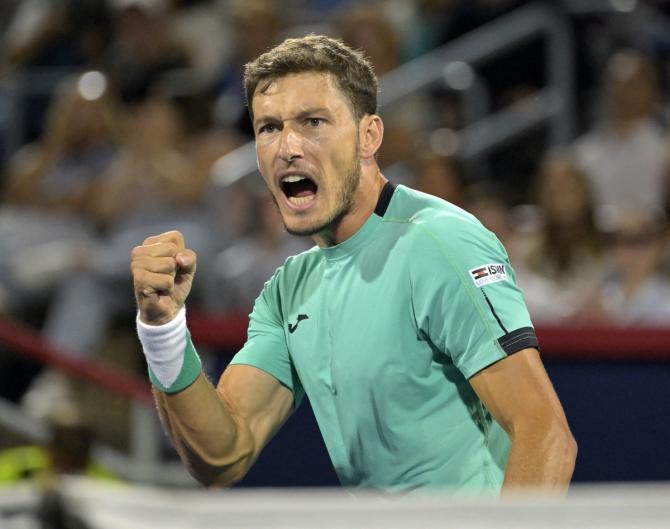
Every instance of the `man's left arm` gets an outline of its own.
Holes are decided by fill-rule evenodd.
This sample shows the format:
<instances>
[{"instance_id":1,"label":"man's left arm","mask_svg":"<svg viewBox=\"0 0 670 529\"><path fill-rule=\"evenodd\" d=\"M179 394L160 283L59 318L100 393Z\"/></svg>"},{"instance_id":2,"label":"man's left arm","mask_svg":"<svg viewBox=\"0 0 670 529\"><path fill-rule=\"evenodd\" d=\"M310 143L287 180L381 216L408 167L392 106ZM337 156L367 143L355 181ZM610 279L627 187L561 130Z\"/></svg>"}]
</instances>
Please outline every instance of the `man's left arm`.
<instances>
[{"instance_id":1,"label":"man's left arm","mask_svg":"<svg viewBox=\"0 0 670 529\"><path fill-rule=\"evenodd\" d=\"M577 445L570 431L562 406L540 359L538 351L533 348L527 348L511 355L484 369L469 379L474 390L495 419L507 432L512 442L503 487L503 493L524 489L563 492L567 489L573 473L577 451Z\"/></svg>"}]
</instances>

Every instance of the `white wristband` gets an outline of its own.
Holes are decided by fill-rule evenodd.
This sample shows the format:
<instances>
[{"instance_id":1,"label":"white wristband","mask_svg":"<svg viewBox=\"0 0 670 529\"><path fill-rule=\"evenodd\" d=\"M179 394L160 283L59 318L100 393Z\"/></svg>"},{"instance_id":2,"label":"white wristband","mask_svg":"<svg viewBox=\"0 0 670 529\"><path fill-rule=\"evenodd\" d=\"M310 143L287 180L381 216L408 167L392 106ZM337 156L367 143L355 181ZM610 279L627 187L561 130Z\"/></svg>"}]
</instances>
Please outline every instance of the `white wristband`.
<instances>
[{"instance_id":1,"label":"white wristband","mask_svg":"<svg viewBox=\"0 0 670 529\"><path fill-rule=\"evenodd\" d=\"M165 324L155 326L146 324L140 320L139 311L136 319L137 331L149 367L152 380L161 390L169 391L180 376L184 367L185 354L190 343L190 337L186 323L186 308L182 307L173 320Z\"/></svg>"}]
</instances>

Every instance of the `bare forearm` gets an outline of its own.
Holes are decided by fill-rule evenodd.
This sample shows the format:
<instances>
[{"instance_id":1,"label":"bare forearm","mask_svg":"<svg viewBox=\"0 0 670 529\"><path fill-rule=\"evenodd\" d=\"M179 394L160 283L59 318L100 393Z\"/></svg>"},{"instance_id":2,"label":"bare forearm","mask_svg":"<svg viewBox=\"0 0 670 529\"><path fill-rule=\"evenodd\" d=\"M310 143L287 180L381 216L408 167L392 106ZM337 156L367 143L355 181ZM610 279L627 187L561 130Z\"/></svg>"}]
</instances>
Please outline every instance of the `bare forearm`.
<instances>
[{"instance_id":1,"label":"bare forearm","mask_svg":"<svg viewBox=\"0 0 670 529\"><path fill-rule=\"evenodd\" d=\"M154 395L162 421L180 456L192 475L205 485L229 485L239 480L247 470L253 449L253 443L251 435L243 425L237 423L214 388L204 376L201 376L189 387L181 392L169 395L154 389Z\"/></svg>"},{"instance_id":2,"label":"bare forearm","mask_svg":"<svg viewBox=\"0 0 670 529\"><path fill-rule=\"evenodd\" d=\"M569 484L573 474L577 450L576 444L571 434L563 428L519 432L512 436L512 444L503 486L504 493L526 489L561 493L567 490Z\"/></svg>"},{"instance_id":3,"label":"bare forearm","mask_svg":"<svg viewBox=\"0 0 670 529\"><path fill-rule=\"evenodd\" d=\"M137 331L148 366L150 379L156 389L154 393L160 415L182 459L196 479L207 485L228 486L243 477L263 447L289 415L293 404L293 393L272 375L252 366L234 365L227 368L215 389L202 373L201 362L190 339L186 319L185 301L190 291L197 266L197 254L186 247L182 234L176 230L147 238L132 250L131 268L135 295L138 304Z\"/></svg>"}]
</instances>

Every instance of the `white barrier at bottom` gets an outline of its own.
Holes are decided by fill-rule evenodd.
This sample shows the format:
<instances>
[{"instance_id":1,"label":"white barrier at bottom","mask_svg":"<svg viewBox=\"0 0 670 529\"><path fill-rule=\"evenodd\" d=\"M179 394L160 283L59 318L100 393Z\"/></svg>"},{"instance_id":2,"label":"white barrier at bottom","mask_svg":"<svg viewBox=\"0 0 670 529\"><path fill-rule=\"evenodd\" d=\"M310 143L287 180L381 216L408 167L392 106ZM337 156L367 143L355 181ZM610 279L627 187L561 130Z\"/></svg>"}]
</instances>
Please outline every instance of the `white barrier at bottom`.
<instances>
[{"instance_id":1,"label":"white barrier at bottom","mask_svg":"<svg viewBox=\"0 0 670 529\"><path fill-rule=\"evenodd\" d=\"M212 528L245 529L266 528L289 529L390 529L458 527L464 529L563 529L567 528L650 529L667 528L670 518L670 483L629 485L574 486L567 498L554 499L538 496L528 496L502 500L458 497L435 493L419 497L388 496L372 492L351 496L341 489L238 489L217 491L164 489L144 486L110 484L78 478L67 478L58 483L57 491L65 511L91 529L207 529ZM44 510L45 496L35 487L28 486L12 489L0 489L0 529L28 529L43 527L36 522L40 509Z\"/></svg>"}]
</instances>

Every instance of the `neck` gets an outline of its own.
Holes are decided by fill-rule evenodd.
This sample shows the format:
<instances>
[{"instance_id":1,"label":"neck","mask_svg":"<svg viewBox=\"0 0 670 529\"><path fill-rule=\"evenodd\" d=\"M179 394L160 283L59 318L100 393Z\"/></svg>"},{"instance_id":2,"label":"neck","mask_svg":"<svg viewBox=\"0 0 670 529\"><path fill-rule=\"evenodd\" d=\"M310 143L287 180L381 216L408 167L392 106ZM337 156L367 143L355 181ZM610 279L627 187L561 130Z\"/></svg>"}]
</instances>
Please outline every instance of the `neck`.
<instances>
[{"instance_id":1,"label":"neck","mask_svg":"<svg viewBox=\"0 0 670 529\"><path fill-rule=\"evenodd\" d=\"M322 248L340 244L355 234L373 213L382 190L387 181L375 163L373 167L363 168L358 188L355 194L354 201L349 211L337 222L312 237L313 241Z\"/></svg>"}]
</instances>

